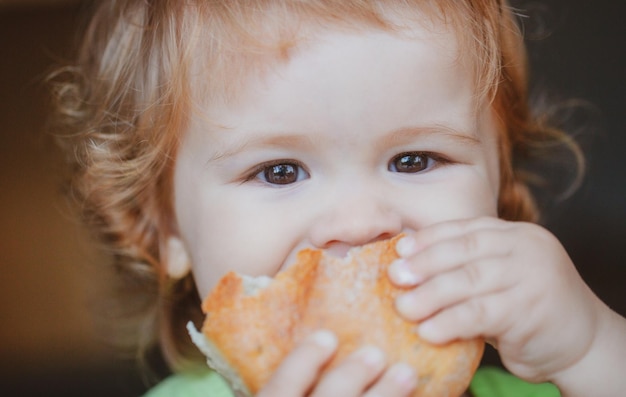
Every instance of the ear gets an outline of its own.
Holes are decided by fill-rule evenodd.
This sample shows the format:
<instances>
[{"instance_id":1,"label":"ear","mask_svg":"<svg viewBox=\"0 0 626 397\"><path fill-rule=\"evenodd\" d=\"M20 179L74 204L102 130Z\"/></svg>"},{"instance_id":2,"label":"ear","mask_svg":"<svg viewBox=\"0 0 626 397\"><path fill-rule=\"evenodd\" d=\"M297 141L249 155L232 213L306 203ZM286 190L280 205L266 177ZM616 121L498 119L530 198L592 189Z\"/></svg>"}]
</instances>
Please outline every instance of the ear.
<instances>
[{"instance_id":1,"label":"ear","mask_svg":"<svg viewBox=\"0 0 626 397\"><path fill-rule=\"evenodd\" d=\"M178 236L169 236L167 242L167 248L165 269L169 277L175 279L180 279L186 276L191 271L191 265L189 255L183 242Z\"/></svg>"}]
</instances>

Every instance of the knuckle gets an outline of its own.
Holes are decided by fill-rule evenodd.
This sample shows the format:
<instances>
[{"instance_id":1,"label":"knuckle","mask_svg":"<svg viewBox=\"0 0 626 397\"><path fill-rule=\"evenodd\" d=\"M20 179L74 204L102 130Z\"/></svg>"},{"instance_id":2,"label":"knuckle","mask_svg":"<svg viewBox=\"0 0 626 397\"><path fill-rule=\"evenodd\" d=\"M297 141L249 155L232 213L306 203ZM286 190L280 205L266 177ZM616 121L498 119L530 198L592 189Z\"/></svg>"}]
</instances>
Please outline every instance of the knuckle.
<instances>
[{"instance_id":1,"label":"knuckle","mask_svg":"<svg viewBox=\"0 0 626 397\"><path fill-rule=\"evenodd\" d=\"M478 289L482 285L483 277L483 273L480 267L475 264L469 264L464 267L464 273L467 285L471 289Z\"/></svg>"},{"instance_id":2,"label":"knuckle","mask_svg":"<svg viewBox=\"0 0 626 397\"><path fill-rule=\"evenodd\" d=\"M462 237L462 243L464 251L469 254L474 253L479 250L480 244L479 237L474 233L470 233L465 235Z\"/></svg>"},{"instance_id":3,"label":"knuckle","mask_svg":"<svg viewBox=\"0 0 626 397\"><path fill-rule=\"evenodd\" d=\"M469 304L469 309L468 314L471 313L472 321L478 324L482 324L484 325L489 324L490 317L488 308L484 300L472 300Z\"/></svg>"}]
</instances>

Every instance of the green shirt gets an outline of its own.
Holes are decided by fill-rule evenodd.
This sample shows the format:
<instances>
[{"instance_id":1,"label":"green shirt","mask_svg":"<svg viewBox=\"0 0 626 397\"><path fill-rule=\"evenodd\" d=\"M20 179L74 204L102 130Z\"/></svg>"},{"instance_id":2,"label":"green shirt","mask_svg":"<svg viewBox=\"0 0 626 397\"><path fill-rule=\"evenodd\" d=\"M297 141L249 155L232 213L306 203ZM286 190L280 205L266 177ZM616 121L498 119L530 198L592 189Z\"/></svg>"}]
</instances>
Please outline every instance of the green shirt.
<instances>
[{"instance_id":1,"label":"green shirt","mask_svg":"<svg viewBox=\"0 0 626 397\"><path fill-rule=\"evenodd\" d=\"M561 397L558 389L553 385L548 383L540 384L532 384L525 382L498 368L486 367L478 370L473 379L470 386L470 391L473 397ZM143 397L233 397L232 393L224 380L217 373L209 372L179 374L170 376L147 393Z\"/></svg>"}]
</instances>

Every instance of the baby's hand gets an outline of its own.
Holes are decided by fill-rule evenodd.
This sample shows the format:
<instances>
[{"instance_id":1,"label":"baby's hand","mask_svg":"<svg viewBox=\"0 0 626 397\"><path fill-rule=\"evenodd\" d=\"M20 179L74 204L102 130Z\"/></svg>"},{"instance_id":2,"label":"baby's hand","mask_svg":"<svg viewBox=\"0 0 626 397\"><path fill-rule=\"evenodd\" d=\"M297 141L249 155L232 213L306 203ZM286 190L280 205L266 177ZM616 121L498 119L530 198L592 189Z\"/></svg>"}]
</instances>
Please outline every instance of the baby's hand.
<instances>
[{"instance_id":1,"label":"baby's hand","mask_svg":"<svg viewBox=\"0 0 626 397\"><path fill-rule=\"evenodd\" d=\"M459 338L483 337L497 348L505 366L517 376L530 381L553 381L557 374L574 365L587 354L596 337L599 312L607 310L582 280L564 249L556 238L546 230L534 224L504 221L493 218L446 222L429 227L401 240L396 247L401 259L390 266L389 273L391 280L397 285L415 288L397 298L397 310L406 318L412 320L426 320L419 327L420 335L433 343L442 343Z\"/></svg>"},{"instance_id":2,"label":"baby's hand","mask_svg":"<svg viewBox=\"0 0 626 397\"><path fill-rule=\"evenodd\" d=\"M319 331L305 340L288 355L275 372L263 389L258 393L256 397L354 397L358 396L367 397L381 396L394 397L408 397L417 385L417 380L411 368L402 364L387 366L384 355L380 350L373 347L364 347L350 355L340 364L320 377L321 371L334 354L337 347L337 341L333 334L327 331Z\"/></svg>"}]
</instances>

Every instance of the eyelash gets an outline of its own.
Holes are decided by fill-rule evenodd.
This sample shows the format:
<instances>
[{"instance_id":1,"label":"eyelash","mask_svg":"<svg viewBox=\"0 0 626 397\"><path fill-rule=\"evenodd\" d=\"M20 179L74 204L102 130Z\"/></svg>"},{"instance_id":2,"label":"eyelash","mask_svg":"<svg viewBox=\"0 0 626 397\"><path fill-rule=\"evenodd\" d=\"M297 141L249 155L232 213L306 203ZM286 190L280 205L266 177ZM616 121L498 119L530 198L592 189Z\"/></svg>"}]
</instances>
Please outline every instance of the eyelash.
<instances>
[{"instance_id":1,"label":"eyelash","mask_svg":"<svg viewBox=\"0 0 626 397\"><path fill-rule=\"evenodd\" d=\"M309 173L308 172L302 163L296 160L288 159L281 159L263 163L256 166L246 174L246 176L243 182L248 182L252 181L257 180L262 183L275 186L288 185L302 180L301 173L305 173L304 177L308 177ZM260 174L268 172L271 168L279 166L284 166L286 165L295 167L296 171L296 181L289 183L273 183L263 179L259 177Z\"/></svg>"},{"instance_id":2,"label":"eyelash","mask_svg":"<svg viewBox=\"0 0 626 397\"><path fill-rule=\"evenodd\" d=\"M409 173L416 174L431 170L435 167L437 167L448 164L452 161L438 154L430 152L413 151L411 152L403 152L393 156L389 162L388 166L388 170L393 172L404 173ZM426 163L423 169L418 170L414 172L407 171L405 172L398 170L396 162L400 160L410 156L420 157L426 160Z\"/></svg>"},{"instance_id":3,"label":"eyelash","mask_svg":"<svg viewBox=\"0 0 626 397\"><path fill-rule=\"evenodd\" d=\"M304 165L300 161L289 159L281 159L263 163L256 166L248 172L242 182L243 183L249 182L257 180L262 183L274 186L286 186L300 181L309 177L309 173ZM402 152L392 157L389 161L388 166L388 170L392 172L402 173L417 174L431 170L436 167L451 163L449 159L435 153L414 151L415 152ZM284 183L278 183L269 181L266 173L270 171L273 167L279 166L289 166L295 168L295 181L288 181ZM414 172L408 171L402 171L397 168L397 162L410 156L420 157L426 160L426 164L423 169L420 169Z\"/></svg>"}]
</instances>

